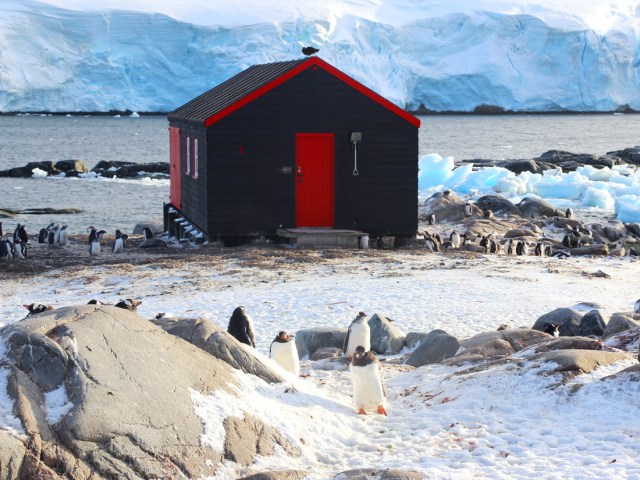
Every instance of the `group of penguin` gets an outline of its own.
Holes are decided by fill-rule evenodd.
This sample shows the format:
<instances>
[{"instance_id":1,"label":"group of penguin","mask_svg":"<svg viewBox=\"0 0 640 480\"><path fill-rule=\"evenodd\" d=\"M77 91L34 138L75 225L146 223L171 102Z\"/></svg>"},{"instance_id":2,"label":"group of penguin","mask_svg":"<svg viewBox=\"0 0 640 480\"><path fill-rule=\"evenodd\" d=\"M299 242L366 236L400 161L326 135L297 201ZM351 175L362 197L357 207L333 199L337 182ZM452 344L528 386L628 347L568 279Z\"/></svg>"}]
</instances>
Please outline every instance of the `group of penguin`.
<instances>
[{"instance_id":1,"label":"group of penguin","mask_svg":"<svg viewBox=\"0 0 640 480\"><path fill-rule=\"evenodd\" d=\"M0 259L23 259L27 258L28 250L27 251L28 236L26 232L25 226L18 223L13 235L7 233L7 237L5 240L2 224L0 221Z\"/></svg>"},{"instance_id":2,"label":"group of penguin","mask_svg":"<svg viewBox=\"0 0 640 480\"><path fill-rule=\"evenodd\" d=\"M27 309L29 313L27 314L26 318L48 311L54 310L54 307L40 303L32 303L30 304L24 304L23 307ZM134 299L128 298L115 303L113 306L135 312L137 311L137 307L142 304L142 302ZM86 304L91 305L108 305L99 300L93 299Z\"/></svg>"},{"instance_id":3,"label":"group of penguin","mask_svg":"<svg viewBox=\"0 0 640 480\"><path fill-rule=\"evenodd\" d=\"M447 240L443 240L441 236L437 233L431 233L425 230L421 235L425 242L426 247L432 252L439 252L443 250L466 248L467 244L482 248L485 254L497 254L503 251L506 255L515 255L520 256L532 253L536 256L544 257L554 255L551 245L543 242L536 242L533 251L527 242L520 240L508 239L502 244L494 238L493 234L472 236L466 233L460 234L454 229Z\"/></svg>"},{"instance_id":4,"label":"group of penguin","mask_svg":"<svg viewBox=\"0 0 640 480\"><path fill-rule=\"evenodd\" d=\"M366 414L366 409L375 409L378 414L387 415L384 405L387 393L381 372L380 363L375 354L370 351L371 345L371 334L366 313L360 311L355 319L351 322L344 341L343 348L344 355L350 363L350 370L355 404L358 414ZM300 374L299 356L293 336L284 331L280 331L271 343L269 355L279 366L297 376ZM256 344L254 328L252 319L248 316L244 307L240 306L233 311L226 331L240 342L255 348Z\"/></svg>"},{"instance_id":5,"label":"group of penguin","mask_svg":"<svg viewBox=\"0 0 640 480\"><path fill-rule=\"evenodd\" d=\"M18 223L13 235L7 233L7 239L3 232L2 222L0 222L0 259L27 259L27 246L29 239L25 226ZM54 222L45 227L40 229L37 238L38 243L51 246L58 245L67 245L69 242L69 237L67 225L60 226ZM99 255L103 249L101 243L106 230L97 230L94 226L87 227L88 237L89 253L93 256ZM113 253L123 253L127 244L128 235L123 233L118 229L116 229L112 249ZM153 238L153 233L150 228L146 227L143 229L144 239L148 246L157 246L155 242L160 242L167 246L163 241Z\"/></svg>"}]
</instances>

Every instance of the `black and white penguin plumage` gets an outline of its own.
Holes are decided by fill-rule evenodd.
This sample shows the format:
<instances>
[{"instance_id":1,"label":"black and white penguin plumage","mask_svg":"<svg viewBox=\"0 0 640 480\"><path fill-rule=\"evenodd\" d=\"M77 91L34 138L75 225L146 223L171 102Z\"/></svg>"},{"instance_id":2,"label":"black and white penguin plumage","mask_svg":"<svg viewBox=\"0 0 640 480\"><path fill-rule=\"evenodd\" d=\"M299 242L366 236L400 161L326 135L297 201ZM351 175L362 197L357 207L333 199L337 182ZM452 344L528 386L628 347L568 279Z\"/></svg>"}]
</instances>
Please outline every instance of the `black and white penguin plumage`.
<instances>
[{"instance_id":1,"label":"black and white penguin plumage","mask_svg":"<svg viewBox=\"0 0 640 480\"><path fill-rule=\"evenodd\" d=\"M167 244L164 240L155 238L152 231L149 227L145 227L143 230L144 239L139 245L140 248L167 248Z\"/></svg>"},{"instance_id":2,"label":"black and white penguin plumage","mask_svg":"<svg viewBox=\"0 0 640 480\"><path fill-rule=\"evenodd\" d=\"M572 255L568 252L563 250L558 250L554 252L549 256L551 256L560 259L565 259L570 257Z\"/></svg>"},{"instance_id":3,"label":"black and white penguin plumage","mask_svg":"<svg viewBox=\"0 0 640 480\"><path fill-rule=\"evenodd\" d=\"M55 245L57 236L58 226L56 225L49 229L48 228L47 239L48 245L51 246Z\"/></svg>"},{"instance_id":4,"label":"black and white penguin plumage","mask_svg":"<svg viewBox=\"0 0 640 480\"><path fill-rule=\"evenodd\" d=\"M100 243L102 238L106 232L104 230L100 230L95 233L95 237L93 241L90 243L90 247L89 250L90 255L95 256L99 255L101 251L101 243Z\"/></svg>"},{"instance_id":5,"label":"black and white penguin plumage","mask_svg":"<svg viewBox=\"0 0 640 480\"><path fill-rule=\"evenodd\" d=\"M128 235L124 234L118 229L116 229L115 234L115 238L113 246L113 252L116 253L122 253L126 247L126 241L128 237Z\"/></svg>"},{"instance_id":6,"label":"black and white penguin plumage","mask_svg":"<svg viewBox=\"0 0 640 480\"><path fill-rule=\"evenodd\" d=\"M428 236L425 240L426 247L432 252L439 252L440 250L440 246L436 239L430 236Z\"/></svg>"},{"instance_id":7,"label":"black and white penguin plumage","mask_svg":"<svg viewBox=\"0 0 640 480\"><path fill-rule=\"evenodd\" d=\"M0 237L0 259L9 259L13 258L13 253L9 241L4 239L5 238Z\"/></svg>"},{"instance_id":8,"label":"black and white penguin plumage","mask_svg":"<svg viewBox=\"0 0 640 480\"><path fill-rule=\"evenodd\" d=\"M559 324L552 323L548 323L543 330L546 333L554 337L559 337L560 333L560 328Z\"/></svg>"},{"instance_id":9,"label":"black and white penguin plumage","mask_svg":"<svg viewBox=\"0 0 640 480\"><path fill-rule=\"evenodd\" d=\"M144 239L147 240L154 238L154 236L152 230L148 227L144 227L143 230Z\"/></svg>"},{"instance_id":10,"label":"black and white penguin plumage","mask_svg":"<svg viewBox=\"0 0 640 480\"><path fill-rule=\"evenodd\" d=\"M466 217L468 217L472 215L472 205L470 202L466 202L464 206L464 213Z\"/></svg>"},{"instance_id":11,"label":"black and white penguin plumage","mask_svg":"<svg viewBox=\"0 0 640 480\"><path fill-rule=\"evenodd\" d=\"M545 257L547 252L545 246L545 244L541 242L537 242L534 249L534 255L537 256L541 257Z\"/></svg>"},{"instance_id":12,"label":"black and white penguin plumage","mask_svg":"<svg viewBox=\"0 0 640 480\"><path fill-rule=\"evenodd\" d=\"M48 311L53 310L53 307L38 303L32 303L28 305L23 305L23 307L27 309L29 312L28 316L34 315Z\"/></svg>"},{"instance_id":13,"label":"black and white penguin plumage","mask_svg":"<svg viewBox=\"0 0 640 480\"><path fill-rule=\"evenodd\" d=\"M450 235L449 239L451 243L453 248L460 248L460 247L462 243L460 234L455 230L453 230Z\"/></svg>"},{"instance_id":14,"label":"black and white penguin plumage","mask_svg":"<svg viewBox=\"0 0 640 480\"><path fill-rule=\"evenodd\" d=\"M58 241L57 243L61 245L67 245L68 243L68 234L67 225L63 225L58 232Z\"/></svg>"},{"instance_id":15,"label":"black and white penguin plumage","mask_svg":"<svg viewBox=\"0 0 640 480\"><path fill-rule=\"evenodd\" d=\"M370 331L370 327L367 320L367 313L360 311L356 317L349 326L347 332L343 345L343 351L345 356L351 361L356 348L359 345L364 347L366 351L370 350L371 346Z\"/></svg>"},{"instance_id":16,"label":"black and white penguin plumage","mask_svg":"<svg viewBox=\"0 0 640 480\"><path fill-rule=\"evenodd\" d=\"M127 299L119 301L114 305L115 307L125 309L130 311L135 312L137 311L137 307L142 304L142 301L135 300L130 298L127 298Z\"/></svg>"},{"instance_id":17,"label":"black and white penguin plumage","mask_svg":"<svg viewBox=\"0 0 640 480\"><path fill-rule=\"evenodd\" d=\"M251 346L256 347L256 342L252 319L246 314L245 306L238 306L233 312L229 322L227 332L230 334L240 342Z\"/></svg>"},{"instance_id":18,"label":"black and white penguin plumage","mask_svg":"<svg viewBox=\"0 0 640 480\"><path fill-rule=\"evenodd\" d=\"M28 243L28 234L27 234L25 226L18 223L13 235L13 243L16 244L19 242L26 244Z\"/></svg>"},{"instance_id":19,"label":"black and white penguin plumage","mask_svg":"<svg viewBox=\"0 0 640 480\"><path fill-rule=\"evenodd\" d=\"M565 214L566 218L571 219L574 217L573 210L571 208L567 208L565 212Z\"/></svg>"},{"instance_id":20,"label":"black and white penguin plumage","mask_svg":"<svg viewBox=\"0 0 640 480\"><path fill-rule=\"evenodd\" d=\"M53 226L55 224L51 223L47 227L40 229L38 236L38 243L42 244L47 243L48 239L49 231Z\"/></svg>"},{"instance_id":21,"label":"black and white penguin plumage","mask_svg":"<svg viewBox=\"0 0 640 480\"><path fill-rule=\"evenodd\" d=\"M351 361L350 368L353 389L355 406L359 414L366 414L366 410L375 408L378 414L387 415L384 405L386 399L387 393L382 374L379 361L373 352L365 350L362 345L358 345L355 350Z\"/></svg>"},{"instance_id":22,"label":"black and white penguin plumage","mask_svg":"<svg viewBox=\"0 0 640 480\"><path fill-rule=\"evenodd\" d=\"M521 256L525 256L529 254L529 247L527 243L523 241L518 241L517 245L516 246L516 255Z\"/></svg>"},{"instance_id":23,"label":"black and white penguin plumage","mask_svg":"<svg viewBox=\"0 0 640 480\"><path fill-rule=\"evenodd\" d=\"M13 254L14 258L21 259L26 259L27 257L27 244L20 239L22 238L17 238L16 242L13 246Z\"/></svg>"},{"instance_id":24,"label":"black and white penguin plumage","mask_svg":"<svg viewBox=\"0 0 640 480\"><path fill-rule=\"evenodd\" d=\"M292 336L288 335L286 331L280 331L270 345L270 358L274 360L279 366L297 376L299 375L300 371L299 358L297 348Z\"/></svg>"},{"instance_id":25,"label":"black and white penguin plumage","mask_svg":"<svg viewBox=\"0 0 640 480\"><path fill-rule=\"evenodd\" d=\"M508 238L504 245L504 250L507 255L512 255L515 253L514 248L514 243L512 238Z\"/></svg>"},{"instance_id":26,"label":"black and white penguin plumage","mask_svg":"<svg viewBox=\"0 0 640 480\"><path fill-rule=\"evenodd\" d=\"M88 234L89 232L88 240L88 244L91 245L93 241L95 241L97 233L97 231L95 227L91 226L87 228Z\"/></svg>"},{"instance_id":27,"label":"black and white penguin plumage","mask_svg":"<svg viewBox=\"0 0 640 480\"><path fill-rule=\"evenodd\" d=\"M432 225L436 223L436 218L435 213L429 213L426 218L429 225Z\"/></svg>"},{"instance_id":28,"label":"black and white penguin plumage","mask_svg":"<svg viewBox=\"0 0 640 480\"><path fill-rule=\"evenodd\" d=\"M87 302L87 305L104 305L106 304L101 301L96 299L92 299Z\"/></svg>"}]
</instances>

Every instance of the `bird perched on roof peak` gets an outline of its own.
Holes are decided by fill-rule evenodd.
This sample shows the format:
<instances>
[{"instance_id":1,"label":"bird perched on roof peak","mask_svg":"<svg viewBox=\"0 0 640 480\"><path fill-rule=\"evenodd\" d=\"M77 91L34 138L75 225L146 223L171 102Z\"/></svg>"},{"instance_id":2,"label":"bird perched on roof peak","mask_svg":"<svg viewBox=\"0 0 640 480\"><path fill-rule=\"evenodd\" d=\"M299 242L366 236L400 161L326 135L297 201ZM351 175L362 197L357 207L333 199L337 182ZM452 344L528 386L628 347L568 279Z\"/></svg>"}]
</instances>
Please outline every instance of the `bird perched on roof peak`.
<instances>
[{"instance_id":1,"label":"bird perched on roof peak","mask_svg":"<svg viewBox=\"0 0 640 480\"><path fill-rule=\"evenodd\" d=\"M313 55L319 51L320 50L311 46L306 46L302 48L302 53L307 56L309 56Z\"/></svg>"}]
</instances>

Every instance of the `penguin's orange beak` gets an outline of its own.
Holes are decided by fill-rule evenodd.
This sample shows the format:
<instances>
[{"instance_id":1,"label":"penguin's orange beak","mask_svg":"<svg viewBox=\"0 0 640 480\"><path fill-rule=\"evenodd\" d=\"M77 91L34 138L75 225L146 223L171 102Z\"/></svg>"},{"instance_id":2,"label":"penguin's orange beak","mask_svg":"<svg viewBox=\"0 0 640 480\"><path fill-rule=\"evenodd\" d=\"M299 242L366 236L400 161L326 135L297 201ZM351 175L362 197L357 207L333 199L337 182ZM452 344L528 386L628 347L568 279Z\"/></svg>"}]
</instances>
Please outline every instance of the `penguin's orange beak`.
<instances>
[{"instance_id":1,"label":"penguin's orange beak","mask_svg":"<svg viewBox=\"0 0 640 480\"><path fill-rule=\"evenodd\" d=\"M27 305L23 304L22 306L27 309L29 309L29 305Z\"/></svg>"}]
</instances>

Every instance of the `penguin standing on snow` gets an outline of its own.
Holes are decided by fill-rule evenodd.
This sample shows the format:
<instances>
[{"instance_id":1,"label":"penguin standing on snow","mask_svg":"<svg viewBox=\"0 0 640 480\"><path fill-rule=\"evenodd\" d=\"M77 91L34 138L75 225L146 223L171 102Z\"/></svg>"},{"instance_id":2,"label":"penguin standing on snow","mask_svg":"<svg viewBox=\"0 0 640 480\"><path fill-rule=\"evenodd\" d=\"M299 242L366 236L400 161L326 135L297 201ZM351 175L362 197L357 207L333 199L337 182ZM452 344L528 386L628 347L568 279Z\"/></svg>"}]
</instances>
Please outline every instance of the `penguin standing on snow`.
<instances>
[{"instance_id":1,"label":"penguin standing on snow","mask_svg":"<svg viewBox=\"0 0 640 480\"><path fill-rule=\"evenodd\" d=\"M354 396L355 406L358 410L358 414L366 414L366 409L375 408L378 414L387 415L384 404L386 398L387 392L382 375L379 361L373 352L366 351L362 345L357 345L351 362L350 369Z\"/></svg>"},{"instance_id":2,"label":"penguin standing on snow","mask_svg":"<svg viewBox=\"0 0 640 480\"><path fill-rule=\"evenodd\" d=\"M282 368L298 376L300 371L298 353L295 342L292 336L288 335L286 331L280 331L271 344L270 349L270 357Z\"/></svg>"},{"instance_id":3,"label":"penguin standing on snow","mask_svg":"<svg viewBox=\"0 0 640 480\"><path fill-rule=\"evenodd\" d=\"M106 232L103 229L95 233L95 238L90 244L90 246L89 251L90 255L95 256L99 255L101 251L101 245L100 243L103 236Z\"/></svg>"},{"instance_id":4,"label":"penguin standing on snow","mask_svg":"<svg viewBox=\"0 0 640 480\"><path fill-rule=\"evenodd\" d=\"M245 307L239 305L233 312L229 322L227 332L230 334L240 342L251 346L256 347L255 335L251 318L246 314Z\"/></svg>"},{"instance_id":5,"label":"penguin standing on snow","mask_svg":"<svg viewBox=\"0 0 640 480\"><path fill-rule=\"evenodd\" d=\"M361 311L349 326L343 345L343 351L348 360L351 361L357 346L363 346L365 351L369 351L371 347L370 332L370 328L366 318L367 317L366 313Z\"/></svg>"},{"instance_id":6,"label":"penguin standing on snow","mask_svg":"<svg viewBox=\"0 0 640 480\"><path fill-rule=\"evenodd\" d=\"M122 253L124 250L126 246L126 241L128 237L128 235L124 234L118 229L116 229L115 234L115 238L113 246L113 252L116 253Z\"/></svg>"}]
</instances>

